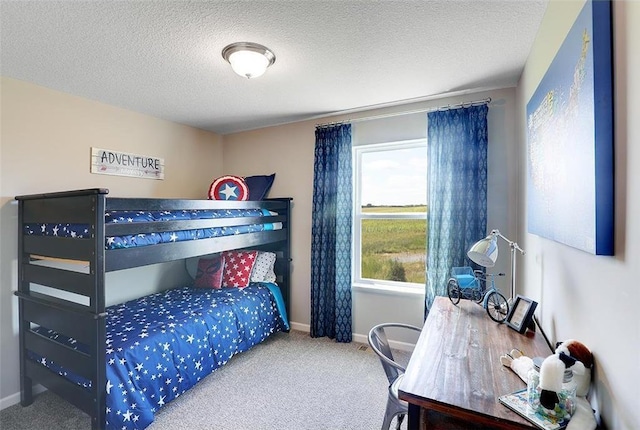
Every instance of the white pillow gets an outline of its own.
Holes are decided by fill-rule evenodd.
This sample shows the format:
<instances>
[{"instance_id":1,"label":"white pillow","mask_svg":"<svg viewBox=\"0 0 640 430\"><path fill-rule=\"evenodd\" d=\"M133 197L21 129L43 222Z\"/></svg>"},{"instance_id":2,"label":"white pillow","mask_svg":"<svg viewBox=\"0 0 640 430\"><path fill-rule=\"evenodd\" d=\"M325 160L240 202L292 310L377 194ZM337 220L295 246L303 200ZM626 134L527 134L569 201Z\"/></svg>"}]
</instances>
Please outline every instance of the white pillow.
<instances>
[{"instance_id":1,"label":"white pillow","mask_svg":"<svg viewBox=\"0 0 640 430\"><path fill-rule=\"evenodd\" d=\"M274 266L276 259L276 253L259 251L252 271L250 281L253 282L269 282L276 283L276 276L274 272Z\"/></svg>"}]
</instances>

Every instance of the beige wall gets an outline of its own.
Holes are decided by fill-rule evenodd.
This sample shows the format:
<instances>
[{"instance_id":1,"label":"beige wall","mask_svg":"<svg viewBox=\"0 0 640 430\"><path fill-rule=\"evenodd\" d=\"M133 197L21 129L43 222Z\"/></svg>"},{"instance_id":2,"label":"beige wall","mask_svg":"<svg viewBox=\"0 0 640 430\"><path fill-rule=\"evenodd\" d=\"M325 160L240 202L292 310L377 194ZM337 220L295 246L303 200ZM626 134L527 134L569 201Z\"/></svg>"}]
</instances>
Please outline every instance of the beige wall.
<instances>
[{"instance_id":1,"label":"beige wall","mask_svg":"<svg viewBox=\"0 0 640 430\"><path fill-rule=\"evenodd\" d=\"M310 242L311 220L310 210L312 201L314 129L314 122L301 122L292 124L223 136L223 145L225 157L224 173L245 176L256 174L266 174L277 173L268 197L293 197L291 221L291 239L292 267L290 318L291 322L308 324L310 295L309 285L310 271Z\"/></svg>"},{"instance_id":2,"label":"beige wall","mask_svg":"<svg viewBox=\"0 0 640 430\"><path fill-rule=\"evenodd\" d=\"M222 173L222 150L221 137L212 133L176 124L3 77L1 81L0 184L0 408L16 402L19 389L18 372L17 304L13 292L17 287L17 206L14 201L15 195L88 188L108 188L112 196L127 197L154 197L205 198L211 180ZM107 149L159 157L165 159L165 180L154 180L89 174L90 150L92 146ZM150 291L186 281L182 263L169 263L111 273L107 276L108 302L114 302L138 296L140 290L133 295L128 287L133 282Z\"/></svg>"},{"instance_id":3,"label":"beige wall","mask_svg":"<svg viewBox=\"0 0 640 430\"><path fill-rule=\"evenodd\" d=\"M638 308L640 297L638 278L640 267L640 176L636 167L640 164L640 90L640 13L640 1L617 1L613 3L614 17L614 36L615 186L615 257L596 256L526 233L526 175L521 174L519 187L521 212L519 234L527 251L522 272L524 294L540 302L537 313L545 330L553 341L571 338L580 340L592 349L596 360L595 390L592 394L592 403L599 411L605 424L612 429L637 429L640 422L640 324ZM525 166L526 142L525 107L584 2L552 0L548 8L518 87L519 145L521 149L521 162Z\"/></svg>"},{"instance_id":4,"label":"beige wall","mask_svg":"<svg viewBox=\"0 0 640 430\"><path fill-rule=\"evenodd\" d=\"M516 204L518 164L517 149L514 145L515 139L515 89L510 88L364 112L340 117L324 118L320 121L308 121L223 136L225 174L242 175L276 173L276 178L270 196L275 197L287 196L293 197L292 232L292 252L293 260L291 321L295 328L307 329L310 322L310 265L313 165L316 123L360 118L396 112L404 112L492 97L488 115L489 131L489 197L488 229L498 228L507 236L516 237ZM394 321L422 325L424 308L424 294L395 294L358 288L353 291L353 323L354 339L367 342L365 336L373 325L382 322ZM503 252L497 270L508 271L508 252ZM505 292L509 291L506 282L502 287Z\"/></svg>"}]
</instances>

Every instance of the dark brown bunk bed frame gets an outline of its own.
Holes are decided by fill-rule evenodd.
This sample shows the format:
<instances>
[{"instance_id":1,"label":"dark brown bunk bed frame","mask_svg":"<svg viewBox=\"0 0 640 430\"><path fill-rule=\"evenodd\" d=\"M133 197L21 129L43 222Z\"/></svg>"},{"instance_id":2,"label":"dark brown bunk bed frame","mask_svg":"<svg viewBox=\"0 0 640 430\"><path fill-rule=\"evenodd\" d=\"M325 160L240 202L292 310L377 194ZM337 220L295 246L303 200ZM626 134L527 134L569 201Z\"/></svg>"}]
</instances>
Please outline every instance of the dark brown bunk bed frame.
<instances>
[{"instance_id":1,"label":"dark brown bunk bed frame","mask_svg":"<svg viewBox=\"0 0 640 430\"><path fill-rule=\"evenodd\" d=\"M93 429L104 428L106 416L105 273L113 271L193 257L229 250L247 248L268 250L277 254L275 270L288 314L290 298L290 228L291 198L281 198L258 201L225 201L107 197L108 189L88 189L73 191L17 196L19 205L18 268L19 328L21 403L24 407L33 403L33 383L39 383L90 415ZM243 225L282 222L282 229L123 249L105 250L105 238L111 236L239 225L239 218ZM277 212L277 216L141 222L121 224L105 224L105 212L113 210L142 210L253 209L262 208ZM90 226L90 239L26 235L23 227L27 223L65 223L86 224ZM70 371L91 380L92 387L89 391L26 357L28 349L56 362ZM32 327L40 325L71 337L89 347L89 354L72 349L33 332ZM56 259L89 262L89 273L31 264L41 257ZM31 290L31 283L83 296L86 305L40 293Z\"/></svg>"}]
</instances>

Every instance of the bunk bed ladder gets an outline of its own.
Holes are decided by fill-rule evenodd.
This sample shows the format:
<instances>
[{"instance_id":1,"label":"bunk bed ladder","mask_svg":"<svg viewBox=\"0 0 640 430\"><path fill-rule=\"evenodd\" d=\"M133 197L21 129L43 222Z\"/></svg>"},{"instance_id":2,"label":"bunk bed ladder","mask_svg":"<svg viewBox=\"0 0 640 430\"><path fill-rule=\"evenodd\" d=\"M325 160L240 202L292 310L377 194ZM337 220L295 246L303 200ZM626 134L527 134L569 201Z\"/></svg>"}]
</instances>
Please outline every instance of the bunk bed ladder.
<instances>
[{"instance_id":1,"label":"bunk bed ladder","mask_svg":"<svg viewBox=\"0 0 640 430\"><path fill-rule=\"evenodd\" d=\"M105 291L105 245L104 216L106 208L106 193L98 193L95 197L95 217L93 242L94 250L93 255L94 257L90 263L90 274L94 283L94 295L92 303L92 311L95 316L94 333L93 338L95 342L92 346L92 352L94 357L95 383L92 388L94 401L92 414L92 429L104 428L106 421L106 388L107 384L106 377L106 314Z\"/></svg>"},{"instance_id":2,"label":"bunk bed ladder","mask_svg":"<svg viewBox=\"0 0 640 430\"><path fill-rule=\"evenodd\" d=\"M27 406L32 404L33 400L33 383L30 377L27 376L26 367L26 361L27 359L25 342L26 332L30 327L30 323L22 318L25 314L24 305L24 300L18 300L19 314L19 347L20 369L20 397L22 406ZM29 293L30 285L29 281L25 279L24 272L25 271L24 264L25 257L24 250L23 216L24 212L24 201L19 200L19 220L18 243L18 292L25 294Z\"/></svg>"},{"instance_id":3,"label":"bunk bed ladder","mask_svg":"<svg viewBox=\"0 0 640 430\"><path fill-rule=\"evenodd\" d=\"M90 415L93 429L105 428L106 412L106 366L105 348L106 326L104 259L104 214L107 190L92 189L76 191L16 197L19 205L18 264L18 291L14 292L19 299L19 331L21 403L25 407L33 402L33 383L40 383ZM54 223L63 220L89 225L89 238L77 239L47 236L32 236L25 234L25 224ZM30 358L29 351L53 361L71 372L91 381L91 388L87 389L68 380ZM73 348L51 339L37 331L38 325L74 339L88 348L88 352ZM33 291L32 284L48 287L45 291ZM82 265L77 262L88 263L88 270L78 270ZM47 261L44 265L36 260Z\"/></svg>"},{"instance_id":4,"label":"bunk bed ladder","mask_svg":"<svg viewBox=\"0 0 640 430\"><path fill-rule=\"evenodd\" d=\"M286 242L282 247L283 259L282 263L278 270L282 277L281 285L284 287L281 290L285 304L287 315L291 317L290 303L291 299L291 264L292 260L291 253L291 214L292 198L283 198L282 200L285 205L286 226L282 226L286 229Z\"/></svg>"}]
</instances>

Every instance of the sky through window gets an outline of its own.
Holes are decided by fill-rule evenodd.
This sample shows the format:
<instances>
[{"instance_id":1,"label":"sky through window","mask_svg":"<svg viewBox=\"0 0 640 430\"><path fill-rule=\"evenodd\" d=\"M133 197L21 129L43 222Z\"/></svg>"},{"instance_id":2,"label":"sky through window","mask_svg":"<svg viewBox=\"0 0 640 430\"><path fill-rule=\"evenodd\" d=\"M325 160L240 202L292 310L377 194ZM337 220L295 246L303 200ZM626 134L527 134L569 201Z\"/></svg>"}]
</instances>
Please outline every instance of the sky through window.
<instances>
[{"instance_id":1,"label":"sky through window","mask_svg":"<svg viewBox=\"0 0 640 430\"><path fill-rule=\"evenodd\" d=\"M366 152L362 154L362 173L361 206L386 206L426 205L427 199L427 164L426 149L422 147L374 152Z\"/></svg>"}]
</instances>

